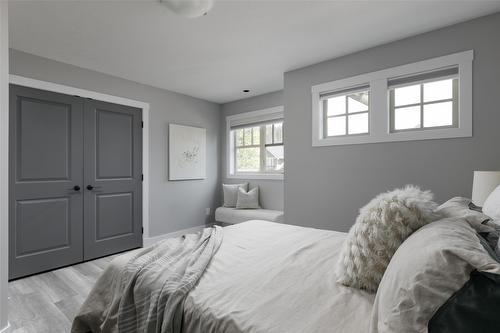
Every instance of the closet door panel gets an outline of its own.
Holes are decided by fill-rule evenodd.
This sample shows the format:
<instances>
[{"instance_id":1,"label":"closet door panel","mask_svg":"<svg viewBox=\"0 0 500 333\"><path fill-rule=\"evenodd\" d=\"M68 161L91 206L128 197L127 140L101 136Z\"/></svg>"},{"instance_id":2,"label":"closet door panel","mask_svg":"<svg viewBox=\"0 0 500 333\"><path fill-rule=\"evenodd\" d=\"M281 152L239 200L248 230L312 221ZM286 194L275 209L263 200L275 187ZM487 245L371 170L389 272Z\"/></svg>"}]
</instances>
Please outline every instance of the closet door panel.
<instances>
[{"instance_id":1,"label":"closet door panel","mask_svg":"<svg viewBox=\"0 0 500 333\"><path fill-rule=\"evenodd\" d=\"M85 165L84 228L85 232L84 243L84 256L86 260L142 246L142 109L91 100L86 100L85 105L85 152L84 157Z\"/></svg>"},{"instance_id":2,"label":"closet door panel","mask_svg":"<svg viewBox=\"0 0 500 333\"><path fill-rule=\"evenodd\" d=\"M83 260L83 195L81 190L76 190L75 186L83 187L83 100L79 98L35 89L10 85L10 142L9 157L10 163L9 246L9 278L11 279L75 263Z\"/></svg>"}]
</instances>

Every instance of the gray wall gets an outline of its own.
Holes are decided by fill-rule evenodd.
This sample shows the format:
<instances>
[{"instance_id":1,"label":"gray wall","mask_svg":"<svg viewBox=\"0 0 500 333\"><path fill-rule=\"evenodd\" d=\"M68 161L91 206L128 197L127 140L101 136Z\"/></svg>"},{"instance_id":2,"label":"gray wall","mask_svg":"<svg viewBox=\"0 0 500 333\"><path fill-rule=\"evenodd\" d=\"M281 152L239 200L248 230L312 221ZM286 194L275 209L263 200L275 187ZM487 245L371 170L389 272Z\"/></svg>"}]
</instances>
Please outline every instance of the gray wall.
<instances>
[{"instance_id":1,"label":"gray wall","mask_svg":"<svg viewBox=\"0 0 500 333\"><path fill-rule=\"evenodd\" d=\"M283 91L279 91L232 102L221 105L221 121L220 125L221 131L221 147L220 151L221 155L220 162L221 177L224 183L237 183L243 181L240 179L227 179L226 148L226 116L246 112L259 110L283 105ZM253 180L243 180L249 182L251 187L259 186L261 207L268 209L283 210L283 180Z\"/></svg>"},{"instance_id":2,"label":"gray wall","mask_svg":"<svg viewBox=\"0 0 500 333\"><path fill-rule=\"evenodd\" d=\"M472 170L500 170L500 107L498 101L500 88L500 13L402 40L322 63L285 73L284 80L285 128L286 133L285 218L287 223L345 231L353 224L359 208L380 192L411 183L433 191L437 201L441 202L453 196L471 196ZM468 138L321 147L312 148L311 143L311 86L321 83L474 48L475 56L473 67L473 123L474 137Z\"/></svg>"},{"instance_id":3,"label":"gray wall","mask_svg":"<svg viewBox=\"0 0 500 333\"><path fill-rule=\"evenodd\" d=\"M9 113L8 104L8 67L9 63L8 56L8 3L3 0L0 4L0 331L3 331L8 325L8 255L8 159L8 117Z\"/></svg>"},{"instance_id":4,"label":"gray wall","mask_svg":"<svg viewBox=\"0 0 500 333\"><path fill-rule=\"evenodd\" d=\"M14 50L10 51L10 73L37 79L142 101L150 104L150 237L201 225L206 222L205 209L209 207L213 212L219 199L218 188L218 161L219 155L220 109L219 105L179 94L96 72ZM203 127L207 128L207 176L206 180L180 181L168 181L167 167L168 123L173 123Z\"/></svg>"}]
</instances>

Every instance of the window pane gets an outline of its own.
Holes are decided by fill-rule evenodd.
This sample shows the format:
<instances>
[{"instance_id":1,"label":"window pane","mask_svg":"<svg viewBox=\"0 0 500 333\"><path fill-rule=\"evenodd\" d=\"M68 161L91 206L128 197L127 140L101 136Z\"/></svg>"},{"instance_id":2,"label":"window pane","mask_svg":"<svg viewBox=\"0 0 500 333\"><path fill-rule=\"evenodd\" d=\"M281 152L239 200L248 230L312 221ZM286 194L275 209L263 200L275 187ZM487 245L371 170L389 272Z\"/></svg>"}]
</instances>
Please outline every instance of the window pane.
<instances>
[{"instance_id":1,"label":"window pane","mask_svg":"<svg viewBox=\"0 0 500 333\"><path fill-rule=\"evenodd\" d=\"M399 106L413 104L420 103L420 85L412 85L414 86L410 86L398 88L394 89L394 100L395 106Z\"/></svg>"},{"instance_id":2,"label":"window pane","mask_svg":"<svg viewBox=\"0 0 500 333\"><path fill-rule=\"evenodd\" d=\"M447 99L451 99L453 95L453 87L452 83L453 79L443 80L434 82L426 83L424 85L424 102L426 102Z\"/></svg>"},{"instance_id":3,"label":"window pane","mask_svg":"<svg viewBox=\"0 0 500 333\"><path fill-rule=\"evenodd\" d=\"M342 114L346 113L346 99L345 101L346 96L339 96L337 97L329 98L327 101L327 116Z\"/></svg>"},{"instance_id":4,"label":"window pane","mask_svg":"<svg viewBox=\"0 0 500 333\"><path fill-rule=\"evenodd\" d=\"M436 103L432 104L424 105L424 127L449 126L453 125L453 104L450 100L450 102Z\"/></svg>"},{"instance_id":5,"label":"window pane","mask_svg":"<svg viewBox=\"0 0 500 333\"><path fill-rule=\"evenodd\" d=\"M252 129L253 133L253 145L259 145L260 143L260 127L255 127Z\"/></svg>"},{"instance_id":6,"label":"window pane","mask_svg":"<svg viewBox=\"0 0 500 333\"><path fill-rule=\"evenodd\" d=\"M368 111L369 105L369 93L367 92L361 92L359 93L350 94L347 96L348 100L348 112L350 113L357 112Z\"/></svg>"},{"instance_id":7,"label":"window pane","mask_svg":"<svg viewBox=\"0 0 500 333\"><path fill-rule=\"evenodd\" d=\"M275 123L274 126L274 143L281 143L283 142L283 138L282 123Z\"/></svg>"},{"instance_id":8,"label":"window pane","mask_svg":"<svg viewBox=\"0 0 500 333\"><path fill-rule=\"evenodd\" d=\"M245 146L252 145L252 129L250 128L245 128L243 129L244 133L244 144Z\"/></svg>"},{"instance_id":9,"label":"window pane","mask_svg":"<svg viewBox=\"0 0 500 333\"><path fill-rule=\"evenodd\" d=\"M395 119L394 120L394 129L397 130L411 129L416 128L420 128L420 106L413 106L411 107L396 108L394 112Z\"/></svg>"},{"instance_id":10,"label":"window pane","mask_svg":"<svg viewBox=\"0 0 500 333\"><path fill-rule=\"evenodd\" d=\"M327 135L329 136L346 135L346 116L339 116L341 117L328 118L327 121Z\"/></svg>"},{"instance_id":11,"label":"window pane","mask_svg":"<svg viewBox=\"0 0 500 333\"><path fill-rule=\"evenodd\" d=\"M266 147L266 171L283 171L284 167L284 149L283 145L279 145L281 146L276 146Z\"/></svg>"},{"instance_id":12,"label":"window pane","mask_svg":"<svg viewBox=\"0 0 500 333\"><path fill-rule=\"evenodd\" d=\"M243 137L243 131L242 129L238 129L233 132L235 132L236 140L236 145L238 146L242 146L244 144Z\"/></svg>"},{"instance_id":13,"label":"window pane","mask_svg":"<svg viewBox=\"0 0 500 333\"><path fill-rule=\"evenodd\" d=\"M266 144L272 144L273 142L273 130L272 132L273 125L271 124L267 124L266 127Z\"/></svg>"},{"instance_id":14,"label":"window pane","mask_svg":"<svg viewBox=\"0 0 500 333\"><path fill-rule=\"evenodd\" d=\"M252 147L250 148L236 148L236 170L239 172L258 172L260 169L260 147Z\"/></svg>"},{"instance_id":15,"label":"window pane","mask_svg":"<svg viewBox=\"0 0 500 333\"><path fill-rule=\"evenodd\" d=\"M348 122L348 134L357 134L368 133L368 113L363 113L361 114L349 115Z\"/></svg>"}]
</instances>

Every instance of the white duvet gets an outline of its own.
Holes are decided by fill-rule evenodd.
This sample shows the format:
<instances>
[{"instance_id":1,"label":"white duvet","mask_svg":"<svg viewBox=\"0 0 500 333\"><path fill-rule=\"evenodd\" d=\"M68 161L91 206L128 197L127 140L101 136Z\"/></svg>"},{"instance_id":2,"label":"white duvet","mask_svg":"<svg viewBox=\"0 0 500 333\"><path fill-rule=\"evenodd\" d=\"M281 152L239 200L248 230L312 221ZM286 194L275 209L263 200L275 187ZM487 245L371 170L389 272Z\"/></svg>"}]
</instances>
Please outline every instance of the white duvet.
<instances>
[{"instance_id":1,"label":"white duvet","mask_svg":"<svg viewBox=\"0 0 500 333\"><path fill-rule=\"evenodd\" d=\"M337 332L364 333L369 331L369 325L374 296L366 292L336 284L335 268L341 245L347 235L344 233L299 227L262 221L251 221L224 228L224 240L198 284L187 297L184 310L183 331L187 333L273 333L277 332L290 333L306 333Z\"/></svg>"}]
</instances>

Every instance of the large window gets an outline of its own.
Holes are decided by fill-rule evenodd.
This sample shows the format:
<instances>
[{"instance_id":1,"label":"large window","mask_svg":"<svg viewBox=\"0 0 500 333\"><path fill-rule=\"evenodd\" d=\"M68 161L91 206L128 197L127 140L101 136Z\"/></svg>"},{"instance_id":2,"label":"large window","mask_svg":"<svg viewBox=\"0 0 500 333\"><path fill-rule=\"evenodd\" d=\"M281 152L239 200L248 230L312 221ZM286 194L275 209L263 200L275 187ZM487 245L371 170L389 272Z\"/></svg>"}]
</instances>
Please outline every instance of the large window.
<instances>
[{"instance_id":1,"label":"large window","mask_svg":"<svg viewBox=\"0 0 500 333\"><path fill-rule=\"evenodd\" d=\"M228 136L228 161L229 177L281 179L284 172L284 143L283 114L282 107L269 109L231 116L227 118Z\"/></svg>"},{"instance_id":2,"label":"large window","mask_svg":"<svg viewBox=\"0 0 500 333\"><path fill-rule=\"evenodd\" d=\"M471 50L374 72L312 86L312 146L358 144L380 142L466 137L472 136L472 71L473 51Z\"/></svg>"}]
</instances>

